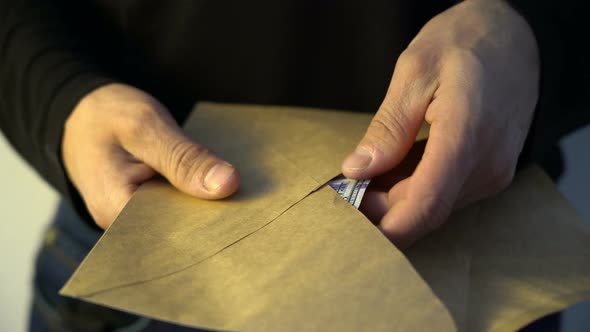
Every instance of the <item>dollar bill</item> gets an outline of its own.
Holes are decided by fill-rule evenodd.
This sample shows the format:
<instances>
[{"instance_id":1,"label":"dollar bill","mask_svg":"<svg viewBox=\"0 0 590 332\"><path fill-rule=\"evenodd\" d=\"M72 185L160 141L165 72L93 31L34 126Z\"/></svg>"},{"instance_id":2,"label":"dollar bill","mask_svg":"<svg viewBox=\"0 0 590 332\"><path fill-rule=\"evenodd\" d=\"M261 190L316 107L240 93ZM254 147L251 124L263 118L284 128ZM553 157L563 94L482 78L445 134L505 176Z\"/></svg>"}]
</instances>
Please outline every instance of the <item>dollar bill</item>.
<instances>
[{"instance_id":1,"label":"dollar bill","mask_svg":"<svg viewBox=\"0 0 590 332\"><path fill-rule=\"evenodd\" d=\"M363 197L368 186L370 182L370 179L362 180L356 180L350 179L343 177L339 177L330 181L328 185L332 188L345 200L352 204L355 208L359 208Z\"/></svg>"}]
</instances>

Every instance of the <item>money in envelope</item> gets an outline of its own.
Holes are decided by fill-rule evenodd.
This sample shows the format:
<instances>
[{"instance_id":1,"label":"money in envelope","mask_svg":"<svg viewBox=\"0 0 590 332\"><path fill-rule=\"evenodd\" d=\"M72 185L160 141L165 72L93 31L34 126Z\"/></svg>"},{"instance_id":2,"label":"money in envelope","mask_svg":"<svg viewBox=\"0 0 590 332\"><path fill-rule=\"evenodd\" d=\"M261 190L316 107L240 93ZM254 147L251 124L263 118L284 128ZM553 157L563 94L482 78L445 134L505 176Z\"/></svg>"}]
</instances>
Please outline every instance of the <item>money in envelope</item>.
<instances>
[{"instance_id":1,"label":"money in envelope","mask_svg":"<svg viewBox=\"0 0 590 332\"><path fill-rule=\"evenodd\" d=\"M341 162L355 147L371 120L372 115L300 108L202 103L193 112L184 127L189 136L213 150L240 170L242 179L239 191L228 199L217 201L200 200L181 193L161 178L143 184L63 288L61 294L185 326L237 331L493 331L514 330L539 317L590 297L590 232L540 169L534 166L522 170L508 189L499 195L454 213L446 225L403 252L394 247L357 208L366 182L330 181L339 175ZM417 139L425 139L428 133L423 130Z\"/></svg>"},{"instance_id":2,"label":"money in envelope","mask_svg":"<svg viewBox=\"0 0 590 332\"><path fill-rule=\"evenodd\" d=\"M341 176L334 179L327 184L338 193L338 195L358 209L359 208L365 192L370 182L369 179L358 180L350 179Z\"/></svg>"}]
</instances>

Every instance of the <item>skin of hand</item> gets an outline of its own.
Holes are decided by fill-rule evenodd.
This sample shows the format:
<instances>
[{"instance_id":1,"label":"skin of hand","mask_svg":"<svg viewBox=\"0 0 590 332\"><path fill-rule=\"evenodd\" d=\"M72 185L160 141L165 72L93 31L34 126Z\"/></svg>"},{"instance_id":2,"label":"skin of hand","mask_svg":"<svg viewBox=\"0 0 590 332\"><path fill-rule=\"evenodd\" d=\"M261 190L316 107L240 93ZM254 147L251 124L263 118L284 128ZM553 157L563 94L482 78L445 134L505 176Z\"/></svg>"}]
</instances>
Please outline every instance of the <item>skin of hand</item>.
<instances>
[{"instance_id":1,"label":"skin of hand","mask_svg":"<svg viewBox=\"0 0 590 332\"><path fill-rule=\"evenodd\" d=\"M425 25L398 59L386 97L356 149L343 163L342 171L345 176L356 179L380 177L374 180L391 183L378 192L372 192L363 211L395 245L404 248L445 222L453 210L501 192L512 182L518 159L531 124L538 97L538 88L540 72L538 48L532 31L525 20L503 0L466 0L436 16ZM415 168L409 173L407 169L396 171L412 147L418 131L424 120L430 124L430 136Z\"/></svg>"},{"instance_id":2,"label":"skin of hand","mask_svg":"<svg viewBox=\"0 0 590 332\"><path fill-rule=\"evenodd\" d=\"M81 100L66 121L62 141L62 157L67 174L81 195L90 213L98 225L104 229L110 226L139 185L153 177L158 173L164 176L178 189L193 196L206 199L219 199L229 196L238 189L240 179L238 171L232 166L204 147L186 137L163 105L146 93L133 87L121 84L109 84L92 91Z\"/></svg>"}]
</instances>

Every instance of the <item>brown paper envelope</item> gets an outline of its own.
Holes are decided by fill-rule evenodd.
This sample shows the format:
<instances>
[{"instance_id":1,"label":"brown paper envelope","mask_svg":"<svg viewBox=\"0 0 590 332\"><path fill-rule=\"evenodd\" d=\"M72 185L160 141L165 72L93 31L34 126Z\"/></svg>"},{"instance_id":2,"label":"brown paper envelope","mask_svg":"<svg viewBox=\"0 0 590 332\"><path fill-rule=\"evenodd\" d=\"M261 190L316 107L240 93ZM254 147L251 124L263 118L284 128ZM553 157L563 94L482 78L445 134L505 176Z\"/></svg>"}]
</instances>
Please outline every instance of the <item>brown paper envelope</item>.
<instances>
[{"instance_id":1,"label":"brown paper envelope","mask_svg":"<svg viewBox=\"0 0 590 332\"><path fill-rule=\"evenodd\" d=\"M86 300L185 325L227 330L254 331L392 331L422 331L436 325L439 331L455 331L452 319L442 304L399 252L369 223L359 221L363 216L328 187L324 187L288 210L273 222L198 264L153 279L83 296Z\"/></svg>"},{"instance_id":2,"label":"brown paper envelope","mask_svg":"<svg viewBox=\"0 0 590 332\"><path fill-rule=\"evenodd\" d=\"M459 326L466 331L513 331L540 317L590 297L590 229L576 214L548 177L538 167L530 167L519 174L508 190L496 197L454 214L449 223L438 232L423 239L406 253L414 266L448 308ZM466 271L465 275L460 275L457 271Z\"/></svg>"},{"instance_id":3,"label":"brown paper envelope","mask_svg":"<svg viewBox=\"0 0 590 332\"><path fill-rule=\"evenodd\" d=\"M339 173L340 160L357 144L371 117L356 113L313 111L304 109L202 104L187 123L187 133L235 164L243 174L240 192L227 201L209 202L185 196L163 181L153 181L141 188L64 288L62 293L102 304L191 326L205 326L210 328L261 330L273 329L299 330L301 328L430 330L453 330L455 327L447 312L399 252L385 240L362 215L342 202L328 187L314 192L320 186ZM560 293L554 286L564 280L548 278L530 258L537 257L529 250L523 251L514 261L527 261L526 274L508 268L510 260L493 250L499 243L479 239L489 250L481 256L464 232L469 226L456 226L456 232L443 231L422 242L409 254L419 272L427 279L437 295L440 295L460 328L473 327L484 328L515 326L551 310L556 310L576 299L589 296L584 276L573 276L577 283L569 282ZM559 297L560 301L539 304L516 295L523 288L502 288L495 280L518 280L516 284L524 285L536 278L548 284L535 289L538 298ZM514 208L491 203L491 212L478 212L479 219L493 220L494 211L503 211L501 223L486 222L494 233L519 219L532 217ZM528 176L517 189L518 203L523 195L527 204L543 204L555 190L552 186L541 191L541 195L530 201L518 188L526 186L534 191L541 178ZM575 219L563 201L548 200L556 204L545 207L568 219ZM566 274L584 257L584 252L571 257L562 267ZM563 248L573 252L580 248L561 238L558 256L563 254ZM469 210L462 211L453 226L479 224L461 221L470 218ZM531 229L516 227L518 234L509 241L528 239ZM579 232L582 244L588 245L589 233ZM486 268L490 263L502 272ZM517 314L498 314L509 309ZM487 294L489 276L493 286ZM537 249L535 245L527 245L527 249Z\"/></svg>"},{"instance_id":4,"label":"brown paper envelope","mask_svg":"<svg viewBox=\"0 0 590 332\"><path fill-rule=\"evenodd\" d=\"M209 147L240 169L242 180L239 192L228 200L216 201L199 200L179 193L170 186L160 186L155 190L140 190L130 202L104 237L94 249L96 264L82 264L76 274L80 281L75 287L95 291L153 278L206 259L277 218L280 214L339 173L339 163L363 133L370 119L369 115L328 111L318 112L300 109L279 109L230 105L202 104L187 121L185 129L189 136ZM125 255L110 255L115 252L112 243L116 243L127 251ZM337 141L333 150L325 143ZM104 264L122 268L105 269ZM132 261L137 269L126 268Z\"/></svg>"},{"instance_id":5,"label":"brown paper envelope","mask_svg":"<svg viewBox=\"0 0 590 332\"><path fill-rule=\"evenodd\" d=\"M309 195L339 173L341 160L354 148L370 121L370 115L329 111L314 111L302 109L203 104L195 111L184 128L190 135L236 165L241 172L242 180L240 192L229 200L213 202L195 199L179 192L163 181L153 181L140 189L65 287L64 293L107 305L183 324L221 329L290 329L340 325L347 330L356 330L360 327L385 330L395 325L404 330L435 323L443 330L453 330L454 326L448 312L406 260L360 213L349 206L328 187ZM416 303L422 310L410 313L399 303ZM293 238L294 227L303 235L299 240ZM363 312L377 304L382 308ZM389 286L393 284L403 285L403 289Z\"/></svg>"}]
</instances>

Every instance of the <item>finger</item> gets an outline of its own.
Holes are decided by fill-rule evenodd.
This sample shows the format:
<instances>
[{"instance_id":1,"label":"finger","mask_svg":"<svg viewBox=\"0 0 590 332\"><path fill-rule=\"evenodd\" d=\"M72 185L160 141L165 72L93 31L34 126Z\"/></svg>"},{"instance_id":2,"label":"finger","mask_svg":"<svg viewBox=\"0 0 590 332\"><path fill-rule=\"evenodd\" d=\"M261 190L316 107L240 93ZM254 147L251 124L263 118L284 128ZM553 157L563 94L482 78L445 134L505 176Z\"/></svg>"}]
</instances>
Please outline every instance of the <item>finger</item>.
<instances>
[{"instance_id":1,"label":"finger","mask_svg":"<svg viewBox=\"0 0 590 332\"><path fill-rule=\"evenodd\" d=\"M389 205L387 192L379 191L367 191L364 196L358 209L373 223L377 225L382 218L389 209Z\"/></svg>"},{"instance_id":2,"label":"finger","mask_svg":"<svg viewBox=\"0 0 590 332\"><path fill-rule=\"evenodd\" d=\"M421 141L414 144L404 159L393 169L380 176L374 177L368 187L360 207L361 212L374 223L376 224L380 221L390 208L404 194L408 183L407 179L414 171L424 151L425 141Z\"/></svg>"},{"instance_id":3,"label":"finger","mask_svg":"<svg viewBox=\"0 0 590 332\"><path fill-rule=\"evenodd\" d=\"M406 196L410 177L416 169L424 153L426 144L427 141L423 140L414 144L406 157L394 170L402 169L405 176L388 188L388 201L391 207L398 201Z\"/></svg>"},{"instance_id":4,"label":"finger","mask_svg":"<svg viewBox=\"0 0 590 332\"><path fill-rule=\"evenodd\" d=\"M405 196L405 193L407 189L408 179L403 179L395 184L393 188L389 192L380 190L370 190L368 189L364 196L359 209L369 220L375 224L378 224L395 203Z\"/></svg>"},{"instance_id":5,"label":"finger","mask_svg":"<svg viewBox=\"0 0 590 332\"><path fill-rule=\"evenodd\" d=\"M434 61L426 58L422 55L418 56L414 53L405 52L398 61L386 97L354 152L345 159L342 166L342 171L345 176L356 179L370 178L383 173L396 166L407 154L414 142L421 125L424 120L424 115L436 89L436 83L431 74Z\"/></svg>"},{"instance_id":6,"label":"finger","mask_svg":"<svg viewBox=\"0 0 590 332\"><path fill-rule=\"evenodd\" d=\"M123 130L122 141L123 146L133 155L147 164L168 179L178 189L194 196L207 199L219 199L229 196L237 190L239 183L239 174L233 166L220 158L203 146L187 138L176 124L165 112L155 112L148 110L141 118L140 124L131 124L131 129Z\"/></svg>"},{"instance_id":7,"label":"finger","mask_svg":"<svg viewBox=\"0 0 590 332\"><path fill-rule=\"evenodd\" d=\"M88 210L99 227L106 229L111 225L135 192L140 184L155 176L155 171L145 164L132 161L127 157L119 158L126 153L122 152L110 157L113 162L104 167L98 182L92 182L92 199L86 201L88 206Z\"/></svg>"},{"instance_id":8,"label":"finger","mask_svg":"<svg viewBox=\"0 0 590 332\"><path fill-rule=\"evenodd\" d=\"M488 167L479 168L475 167L479 172L473 172L467 180L460 193L454 207L455 210L465 208L473 203L498 194L508 188L514 177L516 169L516 165L509 166L500 169L496 167L489 167L489 164L493 164L493 161L488 161Z\"/></svg>"},{"instance_id":9,"label":"finger","mask_svg":"<svg viewBox=\"0 0 590 332\"><path fill-rule=\"evenodd\" d=\"M394 201L392 207L383 218L379 226L383 233L398 246L406 247L429 232L439 227L449 216L463 184L471 168L468 151L463 131L447 123L432 123L430 136L423 157L412 176L398 188L393 188L389 198Z\"/></svg>"},{"instance_id":10,"label":"finger","mask_svg":"<svg viewBox=\"0 0 590 332\"><path fill-rule=\"evenodd\" d=\"M408 188L410 182L410 178L406 178L399 182L389 190L388 195L388 201L390 205L390 207L394 206L397 202L403 199L407 196Z\"/></svg>"}]
</instances>

